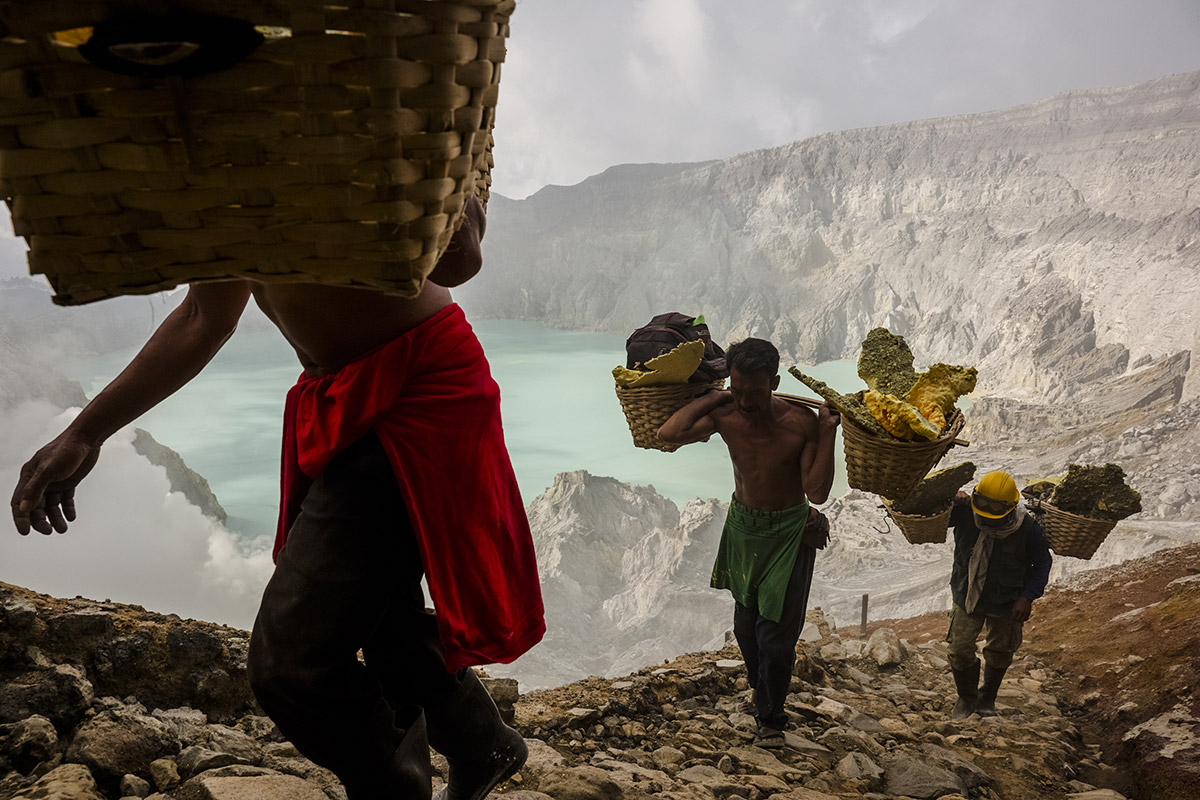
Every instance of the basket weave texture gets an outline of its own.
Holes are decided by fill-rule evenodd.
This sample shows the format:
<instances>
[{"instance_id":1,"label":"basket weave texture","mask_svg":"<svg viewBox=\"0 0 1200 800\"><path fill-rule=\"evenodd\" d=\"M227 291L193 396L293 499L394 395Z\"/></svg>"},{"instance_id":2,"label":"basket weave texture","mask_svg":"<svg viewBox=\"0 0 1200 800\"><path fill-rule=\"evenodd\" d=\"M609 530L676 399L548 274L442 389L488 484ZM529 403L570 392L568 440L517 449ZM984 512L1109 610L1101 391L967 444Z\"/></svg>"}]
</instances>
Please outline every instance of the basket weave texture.
<instances>
[{"instance_id":1,"label":"basket weave texture","mask_svg":"<svg viewBox=\"0 0 1200 800\"><path fill-rule=\"evenodd\" d=\"M1045 502L1041 502L1033 506L1032 510L1041 513L1041 520L1049 546L1057 554L1086 560L1091 558L1100 545L1117 524L1115 520L1104 520L1080 516L1060 509Z\"/></svg>"},{"instance_id":2,"label":"basket weave texture","mask_svg":"<svg viewBox=\"0 0 1200 800\"><path fill-rule=\"evenodd\" d=\"M912 442L883 440L858 426L846 415L842 416L843 440L848 486L889 498L904 498L944 455L966 422L961 411L955 410L944 432L936 440Z\"/></svg>"},{"instance_id":3,"label":"basket weave texture","mask_svg":"<svg viewBox=\"0 0 1200 800\"><path fill-rule=\"evenodd\" d=\"M952 505L932 516L924 516L904 514L894 511L890 503L885 500L884 506L889 516L905 537L912 544L944 543L947 539L949 521L952 510Z\"/></svg>"},{"instance_id":4,"label":"basket weave texture","mask_svg":"<svg viewBox=\"0 0 1200 800\"><path fill-rule=\"evenodd\" d=\"M633 438L634 445L641 448L672 452L678 449L681 445L668 444L659 439L657 433L659 429L673 414L693 400L711 390L724 388L724 380L708 383L692 383L630 388L615 386L616 392Z\"/></svg>"},{"instance_id":5,"label":"basket weave texture","mask_svg":"<svg viewBox=\"0 0 1200 800\"><path fill-rule=\"evenodd\" d=\"M145 294L193 281L245 278L271 282L315 282L415 296L449 244L471 194L488 199L494 114L513 0L183 0L2 0L0 8L0 187L11 208L15 232L28 240L30 272L46 274L61 305L81 304L120 294ZM164 11L232 17L270 31L265 41L238 65L200 77L147 78L118 74L95 66L53 33L94 26L121 14Z\"/></svg>"}]
</instances>

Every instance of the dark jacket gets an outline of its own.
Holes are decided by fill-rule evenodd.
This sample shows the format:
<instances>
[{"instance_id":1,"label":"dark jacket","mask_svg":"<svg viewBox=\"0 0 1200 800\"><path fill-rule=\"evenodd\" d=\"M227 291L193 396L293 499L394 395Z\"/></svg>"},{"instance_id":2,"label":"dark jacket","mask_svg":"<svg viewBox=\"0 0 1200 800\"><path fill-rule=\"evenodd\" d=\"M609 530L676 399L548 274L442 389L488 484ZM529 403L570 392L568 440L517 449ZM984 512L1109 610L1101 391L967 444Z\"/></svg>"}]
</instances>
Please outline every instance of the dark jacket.
<instances>
[{"instance_id":1,"label":"dark jacket","mask_svg":"<svg viewBox=\"0 0 1200 800\"><path fill-rule=\"evenodd\" d=\"M1048 581L1052 560L1041 525L1028 513L1020 528L1008 537L994 543L988 566L987 576L982 593L974 613L989 616L1008 616L1016 599L1020 596L1035 600L1041 597ZM955 544L952 574L950 582L954 604L965 609L970 559L979 533L969 501L956 501L949 523L953 529Z\"/></svg>"}]
</instances>

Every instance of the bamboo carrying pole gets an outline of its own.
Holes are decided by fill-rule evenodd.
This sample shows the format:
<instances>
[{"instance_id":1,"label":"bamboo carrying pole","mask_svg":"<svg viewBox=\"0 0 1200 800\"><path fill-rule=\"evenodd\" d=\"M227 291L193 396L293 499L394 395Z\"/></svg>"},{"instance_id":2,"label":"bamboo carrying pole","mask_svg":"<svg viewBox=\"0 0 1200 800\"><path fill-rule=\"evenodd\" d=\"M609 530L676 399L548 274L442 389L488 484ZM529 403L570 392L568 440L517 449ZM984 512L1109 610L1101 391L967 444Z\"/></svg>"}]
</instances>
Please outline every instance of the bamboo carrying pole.
<instances>
[{"instance_id":1,"label":"bamboo carrying pole","mask_svg":"<svg viewBox=\"0 0 1200 800\"><path fill-rule=\"evenodd\" d=\"M774 392L775 396L797 405L813 408L818 408L822 405L822 401L810 398L779 392ZM956 438L951 441L953 445L966 447L970 445L970 441Z\"/></svg>"}]
</instances>

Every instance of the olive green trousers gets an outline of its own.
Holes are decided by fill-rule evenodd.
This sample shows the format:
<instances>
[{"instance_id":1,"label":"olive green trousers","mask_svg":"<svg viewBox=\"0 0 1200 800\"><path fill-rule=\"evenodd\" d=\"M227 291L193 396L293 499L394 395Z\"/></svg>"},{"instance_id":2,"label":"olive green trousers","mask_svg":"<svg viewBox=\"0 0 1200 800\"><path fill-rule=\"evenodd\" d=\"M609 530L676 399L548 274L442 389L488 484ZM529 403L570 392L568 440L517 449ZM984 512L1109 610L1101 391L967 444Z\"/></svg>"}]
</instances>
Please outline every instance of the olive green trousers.
<instances>
[{"instance_id":1,"label":"olive green trousers","mask_svg":"<svg viewBox=\"0 0 1200 800\"><path fill-rule=\"evenodd\" d=\"M982 632L985 640L983 651L986 666L1003 671L1009 667L1016 652L1023 640L1023 623L1014 622L1009 616L991 617L979 614L969 614L955 603L950 613L950 622L946 640L950 646L948 654L950 667L955 670L966 670L977 662L977 642Z\"/></svg>"}]
</instances>

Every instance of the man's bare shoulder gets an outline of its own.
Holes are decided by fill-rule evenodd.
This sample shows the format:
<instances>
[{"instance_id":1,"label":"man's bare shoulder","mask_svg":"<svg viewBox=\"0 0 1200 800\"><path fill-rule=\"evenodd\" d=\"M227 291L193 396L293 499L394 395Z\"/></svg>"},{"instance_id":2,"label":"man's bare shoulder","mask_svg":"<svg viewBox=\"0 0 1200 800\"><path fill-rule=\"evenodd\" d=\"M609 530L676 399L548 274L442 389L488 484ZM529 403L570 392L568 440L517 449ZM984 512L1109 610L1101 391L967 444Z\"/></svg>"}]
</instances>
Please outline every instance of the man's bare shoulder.
<instances>
[{"instance_id":1,"label":"man's bare shoulder","mask_svg":"<svg viewBox=\"0 0 1200 800\"><path fill-rule=\"evenodd\" d=\"M731 402L725 402L712 409L709 413L710 418L720 426L723 422L727 423L739 417L736 411L736 405Z\"/></svg>"},{"instance_id":2,"label":"man's bare shoulder","mask_svg":"<svg viewBox=\"0 0 1200 800\"><path fill-rule=\"evenodd\" d=\"M816 436L818 427L818 417L815 410L777 398L776 402L781 405L780 423L789 430L807 437Z\"/></svg>"}]
</instances>

